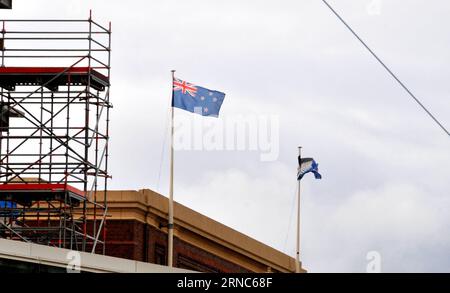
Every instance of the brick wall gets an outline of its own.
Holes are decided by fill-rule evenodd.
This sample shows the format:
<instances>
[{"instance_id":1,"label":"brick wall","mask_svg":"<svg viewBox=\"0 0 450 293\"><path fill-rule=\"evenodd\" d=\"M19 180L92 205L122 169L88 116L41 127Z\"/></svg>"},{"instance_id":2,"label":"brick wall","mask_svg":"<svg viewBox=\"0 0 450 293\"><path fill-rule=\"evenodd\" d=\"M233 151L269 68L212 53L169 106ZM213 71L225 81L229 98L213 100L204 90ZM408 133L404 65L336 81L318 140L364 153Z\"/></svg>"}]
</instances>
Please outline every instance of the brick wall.
<instances>
[{"instance_id":1,"label":"brick wall","mask_svg":"<svg viewBox=\"0 0 450 293\"><path fill-rule=\"evenodd\" d=\"M167 234L154 227L135 220L108 220L106 223L106 255L140 261L165 265L167 264ZM174 266L195 271L208 272L242 273L250 271L240 266L175 237L174 238ZM87 226L88 234L93 234L93 222L88 222ZM97 247L96 252L100 254L103 252L103 247L100 243ZM234 253L224 246L222 251L226 254ZM39 226L33 220L26 223L31 226ZM91 251L93 245L88 244L85 251ZM53 225L58 225L58 222L53 222ZM43 222L40 225L48 224ZM206 238L205 241L211 241Z\"/></svg>"},{"instance_id":2,"label":"brick wall","mask_svg":"<svg viewBox=\"0 0 450 293\"><path fill-rule=\"evenodd\" d=\"M111 220L107 221L106 246L106 254L112 256L140 261L146 261L144 257L144 237L146 225L137 221L127 221Z\"/></svg>"},{"instance_id":3,"label":"brick wall","mask_svg":"<svg viewBox=\"0 0 450 293\"><path fill-rule=\"evenodd\" d=\"M112 256L136 260L145 262L166 264L167 256L167 234L152 226L132 220L109 220L107 223L107 237L106 254ZM235 264L210 253L174 237L174 266L204 272L225 272L229 273L234 272L250 272L250 271ZM158 258L161 253L164 253L164 257ZM224 247L224 250L228 249Z\"/></svg>"}]
</instances>

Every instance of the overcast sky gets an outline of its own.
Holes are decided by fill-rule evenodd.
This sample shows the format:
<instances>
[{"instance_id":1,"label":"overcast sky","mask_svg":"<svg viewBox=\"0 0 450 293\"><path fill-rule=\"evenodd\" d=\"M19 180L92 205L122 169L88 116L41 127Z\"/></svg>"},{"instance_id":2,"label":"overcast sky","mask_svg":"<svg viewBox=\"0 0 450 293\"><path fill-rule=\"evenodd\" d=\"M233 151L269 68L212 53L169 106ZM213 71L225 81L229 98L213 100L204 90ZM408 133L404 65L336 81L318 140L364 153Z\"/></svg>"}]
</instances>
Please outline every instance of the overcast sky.
<instances>
[{"instance_id":1,"label":"overcast sky","mask_svg":"<svg viewBox=\"0 0 450 293\"><path fill-rule=\"evenodd\" d=\"M368 251L380 252L383 272L450 272L450 170L450 139L423 112L319 0L287 1L176 1L46 0L36 1L14 0L14 10L0 12L0 18L87 18L91 8L97 21L106 25L111 20L113 29L112 92L113 112L110 165L113 176L111 189L134 189L149 188L168 194L168 153L163 144L166 135L171 88L170 69L177 69L177 76L196 84L225 92L226 96L218 122L240 115L274 115L279 118L280 152L278 159L272 162L262 162L258 151L178 151L175 155L175 199L185 205L290 255L295 256L295 202L297 145L303 145L304 156L314 156L324 178L320 181L308 175L302 182L302 262L310 272L366 272ZM329 0L332 5L446 126L450 128L450 53L450 2L443 0L379 0ZM191 113L177 111L176 116L196 120Z\"/></svg>"}]
</instances>

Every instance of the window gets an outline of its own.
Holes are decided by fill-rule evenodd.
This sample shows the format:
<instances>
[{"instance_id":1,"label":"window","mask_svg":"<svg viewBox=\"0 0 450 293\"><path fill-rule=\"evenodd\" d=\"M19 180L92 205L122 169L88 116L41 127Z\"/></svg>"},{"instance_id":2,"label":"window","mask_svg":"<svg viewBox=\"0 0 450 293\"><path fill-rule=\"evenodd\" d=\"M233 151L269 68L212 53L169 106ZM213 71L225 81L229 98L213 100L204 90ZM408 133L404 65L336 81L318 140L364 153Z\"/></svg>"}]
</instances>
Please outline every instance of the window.
<instances>
[{"instance_id":1,"label":"window","mask_svg":"<svg viewBox=\"0 0 450 293\"><path fill-rule=\"evenodd\" d=\"M200 263L192 259L179 255L177 260L178 262L177 267L179 268L191 270L200 272L211 273L218 273L219 271L206 265Z\"/></svg>"},{"instance_id":2,"label":"window","mask_svg":"<svg viewBox=\"0 0 450 293\"><path fill-rule=\"evenodd\" d=\"M166 256L166 250L164 246L157 244L155 244L155 264L163 265L167 265Z\"/></svg>"}]
</instances>

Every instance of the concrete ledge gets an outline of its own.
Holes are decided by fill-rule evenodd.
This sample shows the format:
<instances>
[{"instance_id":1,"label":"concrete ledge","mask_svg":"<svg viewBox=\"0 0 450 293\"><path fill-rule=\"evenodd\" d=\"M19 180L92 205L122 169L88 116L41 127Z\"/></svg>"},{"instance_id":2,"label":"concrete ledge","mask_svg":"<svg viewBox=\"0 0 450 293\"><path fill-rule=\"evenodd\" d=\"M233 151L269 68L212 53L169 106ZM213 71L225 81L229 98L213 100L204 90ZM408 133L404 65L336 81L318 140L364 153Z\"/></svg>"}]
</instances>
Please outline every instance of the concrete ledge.
<instances>
[{"instance_id":1,"label":"concrete ledge","mask_svg":"<svg viewBox=\"0 0 450 293\"><path fill-rule=\"evenodd\" d=\"M71 260L71 250L51 247L29 243L0 239L0 259L7 259L63 268L66 268ZM107 256L92 254L84 252L79 252L81 263L80 269L85 272L104 273L193 273L193 271L186 270L135 261Z\"/></svg>"}]
</instances>

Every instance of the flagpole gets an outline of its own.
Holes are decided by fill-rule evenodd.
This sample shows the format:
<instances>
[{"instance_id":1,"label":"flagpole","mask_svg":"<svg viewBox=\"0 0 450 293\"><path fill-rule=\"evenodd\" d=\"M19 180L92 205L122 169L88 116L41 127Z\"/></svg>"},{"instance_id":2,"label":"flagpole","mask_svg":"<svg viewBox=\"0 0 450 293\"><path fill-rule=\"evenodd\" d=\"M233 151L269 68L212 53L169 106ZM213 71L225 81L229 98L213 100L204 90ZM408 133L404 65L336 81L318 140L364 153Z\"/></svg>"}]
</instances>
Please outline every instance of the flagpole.
<instances>
[{"instance_id":1,"label":"flagpole","mask_svg":"<svg viewBox=\"0 0 450 293\"><path fill-rule=\"evenodd\" d=\"M173 266L173 240L174 218L174 212L173 195L174 187L173 189L174 166L174 149L173 145L174 135L174 122L173 91L173 85L175 70L172 70L172 91L171 114L171 133L170 156L170 174L169 185L170 183L169 192L169 208L168 215L169 213L168 228L168 266L171 267Z\"/></svg>"},{"instance_id":2,"label":"flagpole","mask_svg":"<svg viewBox=\"0 0 450 293\"><path fill-rule=\"evenodd\" d=\"M296 273L300 273L300 223L300 219L301 195L301 180L298 180L298 188L297 193L298 191L297 204L297 233L296 254L296 265L295 267ZM301 166L301 151L302 147L300 146L298 147L299 153L299 169Z\"/></svg>"}]
</instances>

